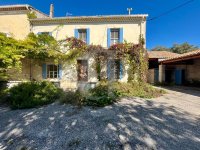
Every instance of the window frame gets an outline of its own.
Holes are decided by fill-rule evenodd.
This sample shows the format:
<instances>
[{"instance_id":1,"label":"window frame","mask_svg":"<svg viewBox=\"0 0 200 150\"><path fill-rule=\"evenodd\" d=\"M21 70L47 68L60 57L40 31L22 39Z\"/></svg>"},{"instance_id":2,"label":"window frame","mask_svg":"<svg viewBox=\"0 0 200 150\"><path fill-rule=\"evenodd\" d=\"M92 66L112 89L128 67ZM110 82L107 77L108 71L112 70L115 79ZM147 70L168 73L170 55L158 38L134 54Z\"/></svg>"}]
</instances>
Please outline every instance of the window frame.
<instances>
[{"instance_id":1,"label":"window frame","mask_svg":"<svg viewBox=\"0 0 200 150\"><path fill-rule=\"evenodd\" d=\"M120 29L118 28L111 28L110 31L110 44L113 45L119 43L120 43ZM116 33L117 30L118 34L118 37L115 37ZM114 37L112 37L112 32L114 32Z\"/></svg>"},{"instance_id":2,"label":"window frame","mask_svg":"<svg viewBox=\"0 0 200 150\"><path fill-rule=\"evenodd\" d=\"M121 59L109 59L109 62L107 63L111 63L110 66L109 70L110 68L110 75L114 75L110 78L113 78L115 80L120 80L120 70L121 72L120 67Z\"/></svg>"},{"instance_id":3,"label":"window frame","mask_svg":"<svg viewBox=\"0 0 200 150\"><path fill-rule=\"evenodd\" d=\"M46 35L52 36L52 32L48 31L50 32L46 31L44 32L38 32L37 34L39 35L44 34L48 34Z\"/></svg>"},{"instance_id":4,"label":"window frame","mask_svg":"<svg viewBox=\"0 0 200 150\"><path fill-rule=\"evenodd\" d=\"M89 71L88 72L89 64L88 64L88 60L85 59L79 59L77 60L77 80L78 82L87 82L88 81L88 77L89 77ZM80 68L79 68L80 67L79 64L82 64L81 62L85 61L86 62L86 76L85 79L80 77ZM82 66L84 66L83 64ZM79 62L80 62L80 63Z\"/></svg>"},{"instance_id":5,"label":"window frame","mask_svg":"<svg viewBox=\"0 0 200 150\"><path fill-rule=\"evenodd\" d=\"M46 64L46 75L47 79L58 79L59 77L60 70L59 69L59 65L53 64ZM53 66L53 71L49 71L50 69L48 71L48 67L51 67L49 66ZM57 66L57 71L54 70L54 67ZM57 72L57 77L55 77L55 72ZM51 77L51 72L53 73L52 76L54 77Z\"/></svg>"},{"instance_id":6,"label":"window frame","mask_svg":"<svg viewBox=\"0 0 200 150\"><path fill-rule=\"evenodd\" d=\"M87 34L87 29L78 29L78 39L82 40L83 42L87 43L87 37L88 39ZM85 39L82 39L83 35L84 33L85 35ZM80 36L81 33L81 38Z\"/></svg>"}]
</instances>

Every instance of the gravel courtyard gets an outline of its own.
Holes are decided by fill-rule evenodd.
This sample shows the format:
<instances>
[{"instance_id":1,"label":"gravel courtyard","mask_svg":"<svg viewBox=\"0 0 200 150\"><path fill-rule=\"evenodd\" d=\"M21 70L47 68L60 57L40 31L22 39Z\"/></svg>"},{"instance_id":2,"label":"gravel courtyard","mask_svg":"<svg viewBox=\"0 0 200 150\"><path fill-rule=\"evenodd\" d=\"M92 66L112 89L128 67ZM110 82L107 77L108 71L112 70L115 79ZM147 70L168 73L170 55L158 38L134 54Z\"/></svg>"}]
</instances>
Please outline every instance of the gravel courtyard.
<instances>
[{"instance_id":1,"label":"gravel courtyard","mask_svg":"<svg viewBox=\"0 0 200 150\"><path fill-rule=\"evenodd\" d=\"M150 100L146 100L138 98L126 99L122 99L119 103L103 108L93 109L89 107L84 107L80 109L72 106L55 103L47 106L36 109L10 110L8 108L0 107L0 149L37 149L41 150L80 149L97 149L101 150L112 149L167 149L171 150L176 149L184 150L185 149L200 149L200 90L173 88L173 91L168 89L168 94L158 98Z\"/></svg>"}]
</instances>

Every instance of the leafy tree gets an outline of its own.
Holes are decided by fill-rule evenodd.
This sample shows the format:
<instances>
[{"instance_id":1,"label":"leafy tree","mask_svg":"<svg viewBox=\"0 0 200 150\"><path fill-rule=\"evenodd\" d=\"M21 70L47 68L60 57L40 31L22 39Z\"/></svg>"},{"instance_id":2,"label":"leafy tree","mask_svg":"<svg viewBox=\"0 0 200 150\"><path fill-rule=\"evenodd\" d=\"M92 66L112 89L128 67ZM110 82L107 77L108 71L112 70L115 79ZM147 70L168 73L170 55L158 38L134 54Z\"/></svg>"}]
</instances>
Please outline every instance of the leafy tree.
<instances>
[{"instance_id":1,"label":"leafy tree","mask_svg":"<svg viewBox=\"0 0 200 150\"><path fill-rule=\"evenodd\" d=\"M190 45L190 44L186 42L182 44L174 44L170 49L171 52L182 54L188 52L198 49L198 47L193 45Z\"/></svg>"},{"instance_id":2,"label":"leafy tree","mask_svg":"<svg viewBox=\"0 0 200 150\"><path fill-rule=\"evenodd\" d=\"M35 59L36 61L39 60L51 59L56 61L57 62L60 60L63 54L60 51L60 47L58 42L51 36L47 34L45 34L35 35L34 33L30 33L24 41L22 41L23 48L22 52L23 56L27 59L29 59L30 63L30 80L32 80L32 70L31 72L32 64L34 63Z\"/></svg>"},{"instance_id":3,"label":"leafy tree","mask_svg":"<svg viewBox=\"0 0 200 150\"><path fill-rule=\"evenodd\" d=\"M16 40L12 38L6 36L5 34L1 33L0 34L0 80L6 80L8 77L6 73L8 70L13 68L20 69L21 63L20 59L24 57L23 56L20 51L21 47L20 43Z\"/></svg>"},{"instance_id":4,"label":"leafy tree","mask_svg":"<svg viewBox=\"0 0 200 150\"><path fill-rule=\"evenodd\" d=\"M11 38L2 33L0 33L0 80L4 80L8 78L7 72L9 69L13 69L15 68L19 70L21 69L21 62L23 58L31 60L30 61L30 80L31 78L31 66L35 60L43 60L48 59L46 58L52 59L58 62L62 57L63 54L60 51L60 47L58 42L51 36L47 34L35 35L34 33L30 33L25 40L22 41Z\"/></svg>"},{"instance_id":5,"label":"leafy tree","mask_svg":"<svg viewBox=\"0 0 200 150\"><path fill-rule=\"evenodd\" d=\"M174 44L171 48L167 48L162 46L158 46L152 49L152 51L167 51L181 54L195 50L199 49L197 48L199 47L190 44L186 42L182 44Z\"/></svg>"},{"instance_id":6,"label":"leafy tree","mask_svg":"<svg viewBox=\"0 0 200 150\"><path fill-rule=\"evenodd\" d=\"M51 36L47 34L45 34L35 35L34 33L30 33L24 41L22 41L23 48L23 52L22 52L25 57L31 59L41 59L43 60L47 58L57 58L60 53L59 43Z\"/></svg>"},{"instance_id":7,"label":"leafy tree","mask_svg":"<svg viewBox=\"0 0 200 150\"><path fill-rule=\"evenodd\" d=\"M154 48L150 50L152 51L170 51L170 49L163 46L157 46Z\"/></svg>"}]
</instances>

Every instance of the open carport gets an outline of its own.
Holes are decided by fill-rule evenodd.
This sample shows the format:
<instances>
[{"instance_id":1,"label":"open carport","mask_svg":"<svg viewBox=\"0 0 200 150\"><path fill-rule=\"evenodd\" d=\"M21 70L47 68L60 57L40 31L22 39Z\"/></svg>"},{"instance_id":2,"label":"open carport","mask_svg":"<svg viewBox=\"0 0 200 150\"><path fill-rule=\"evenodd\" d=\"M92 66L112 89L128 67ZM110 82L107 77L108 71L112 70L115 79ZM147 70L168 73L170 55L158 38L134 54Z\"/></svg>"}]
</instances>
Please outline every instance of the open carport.
<instances>
[{"instance_id":1,"label":"open carport","mask_svg":"<svg viewBox=\"0 0 200 150\"><path fill-rule=\"evenodd\" d=\"M168 83L175 83L176 85L191 84L199 84L200 82L200 50L196 50L188 53L183 54L179 56L167 59L164 60L160 62L159 67L159 81L163 83L163 82Z\"/></svg>"}]
</instances>

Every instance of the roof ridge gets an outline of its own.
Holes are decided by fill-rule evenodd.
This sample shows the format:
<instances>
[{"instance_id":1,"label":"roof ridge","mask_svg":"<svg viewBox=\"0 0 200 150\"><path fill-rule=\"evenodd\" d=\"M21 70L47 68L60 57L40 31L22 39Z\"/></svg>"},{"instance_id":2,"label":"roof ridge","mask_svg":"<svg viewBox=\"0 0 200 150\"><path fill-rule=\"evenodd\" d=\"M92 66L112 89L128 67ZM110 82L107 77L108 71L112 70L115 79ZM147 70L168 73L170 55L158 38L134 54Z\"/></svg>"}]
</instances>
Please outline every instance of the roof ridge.
<instances>
[{"instance_id":1,"label":"roof ridge","mask_svg":"<svg viewBox=\"0 0 200 150\"><path fill-rule=\"evenodd\" d=\"M31 6L28 4L11 4L9 5L0 5L0 7L9 7L16 6L14 7L20 6L18 7L27 6Z\"/></svg>"},{"instance_id":2,"label":"roof ridge","mask_svg":"<svg viewBox=\"0 0 200 150\"><path fill-rule=\"evenodd\" d=\"M37 9L31 5L27 4L12 4L10 5L0 5L0 8L3 9L16 8L20 7L24 7L28 10L31 8L40 13L48 17L50 17L48 15L41 11Z\"/></svg>"}]
</instances>

